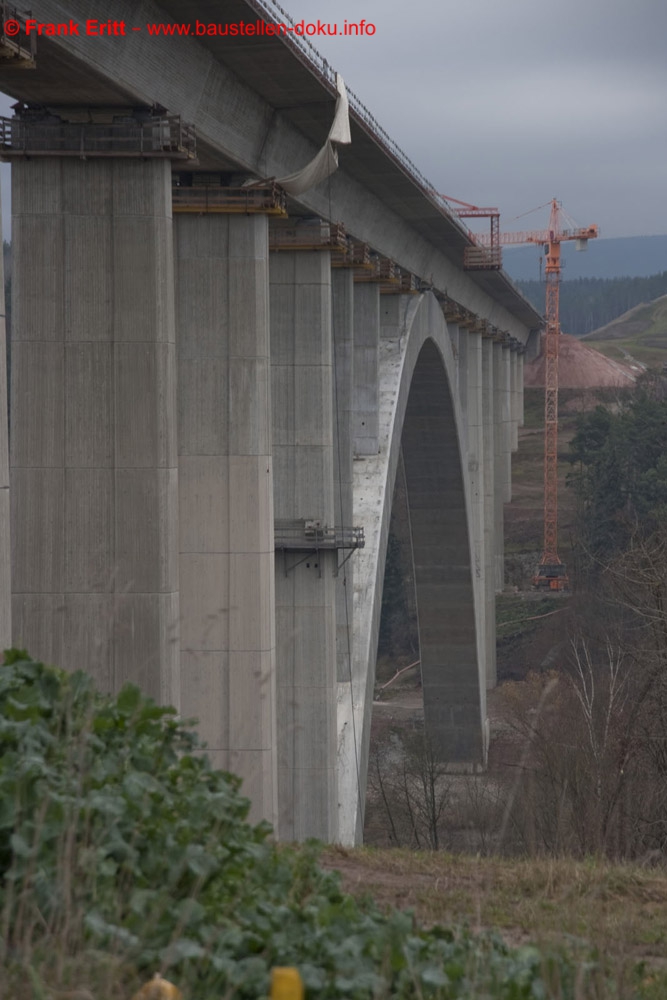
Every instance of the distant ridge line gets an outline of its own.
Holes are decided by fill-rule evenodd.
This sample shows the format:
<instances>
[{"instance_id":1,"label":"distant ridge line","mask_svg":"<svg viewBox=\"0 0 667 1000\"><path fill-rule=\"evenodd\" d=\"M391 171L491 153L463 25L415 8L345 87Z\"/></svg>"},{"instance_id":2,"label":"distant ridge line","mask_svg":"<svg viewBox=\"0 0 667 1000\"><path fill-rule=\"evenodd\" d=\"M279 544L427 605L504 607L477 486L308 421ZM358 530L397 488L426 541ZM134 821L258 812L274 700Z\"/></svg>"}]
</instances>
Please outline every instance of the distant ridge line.
<instances>
[{"instance_id":1,"label":"distant ridge line","mask_svg":"<svg viewBox=\"0 0 667 1000\"><path fill-rule=\"evenodd\" d=\"M585 278L649 277L667 271L667 234L660 235L609 238L596 240L585 253L578 253L571 244L563 244L563 281ZM540 276L539 269L540 248L533 246L515 248L505 248L503 256L503 267L513 280L538 280Z\"/></svg>"}]
</instances>

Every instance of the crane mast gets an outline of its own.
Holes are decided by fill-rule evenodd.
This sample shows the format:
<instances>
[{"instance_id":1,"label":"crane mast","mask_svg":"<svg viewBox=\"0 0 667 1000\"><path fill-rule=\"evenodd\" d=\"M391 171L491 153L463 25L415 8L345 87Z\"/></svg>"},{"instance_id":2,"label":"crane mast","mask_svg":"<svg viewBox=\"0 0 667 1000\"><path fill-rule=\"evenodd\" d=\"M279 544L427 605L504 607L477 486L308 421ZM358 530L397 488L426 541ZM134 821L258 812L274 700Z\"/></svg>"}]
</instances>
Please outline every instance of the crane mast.
<instances>
[{"instance_id":1,"label":"crane mast","mask_svg":"<svg viewBox=\"0 0 667 1000\"><path fill-rule=\"evenodd\" d=\"M545 272L546 281L545 384L544 417L545 430L544 445L544 518L543 551L537 572L533 579L533 585L558 590L568 588L569 581L564 567L558 555L558 405L560 326L559 315L559 295L561 275L560 242L554 238L547 245ZM552 222L555 209L552 204ZM556 231L550 224L550 232Z\"/></svg>"},{"instance_id":2,"label":"crane mast","mask_svg":"<svg viewBox=\"0 0 667 1000\"><path fill-rule=\"evenodd\" d=\"M497 209L480 208L452 199L464 207L452 210L460 217L490 217L492 230L487 234L470 234L474 245L465 249L464 268L479 270L498 269L502 263L500 255L502 245L516 245L528 243L543 244L546 257L546 297L545 310L546 326L544 342L545 365L544 502L544 531L542 556L532 582L535 587L559 591L569 586L566 568L558 554L558 406L560 333L559 310L559 295L561 275L561 242L575 239L578 251L586 249L588 239L598 237L598 226L563 228L561 223L562 207L555 197L551 202L549 229L540 231L500 232Z\"/></svg>"}]
</instances>

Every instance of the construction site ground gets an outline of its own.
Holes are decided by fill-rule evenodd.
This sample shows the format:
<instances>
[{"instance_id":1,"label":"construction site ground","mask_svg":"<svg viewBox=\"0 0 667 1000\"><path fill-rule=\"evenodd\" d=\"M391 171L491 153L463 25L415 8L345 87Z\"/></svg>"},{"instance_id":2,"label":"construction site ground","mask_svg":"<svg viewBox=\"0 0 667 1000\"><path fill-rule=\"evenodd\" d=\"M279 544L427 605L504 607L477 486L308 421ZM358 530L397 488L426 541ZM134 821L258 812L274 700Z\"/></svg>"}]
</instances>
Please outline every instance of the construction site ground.
<instances>
[{"instance_id":1,"label":"construction site ground","mask_svg":"<svg viewBox=\"0 0 667 1000\"><path fill-rule=\"evenodd\" d=\"M664 996L667 979L667 871L640 864L612 864L599 859L573 860L564 858L512 859L393 849L327 847L322 858L324 866L340 872L345 890L357 896L371 896L379 906L412 910L420 924L466 925L476 930L497 930L510 945L554 945L570 950L577 947L592 948L610 968L619 985L618 997L633 996L638 975L650 991L643 996Z\"/></svg>"}]
</instances>

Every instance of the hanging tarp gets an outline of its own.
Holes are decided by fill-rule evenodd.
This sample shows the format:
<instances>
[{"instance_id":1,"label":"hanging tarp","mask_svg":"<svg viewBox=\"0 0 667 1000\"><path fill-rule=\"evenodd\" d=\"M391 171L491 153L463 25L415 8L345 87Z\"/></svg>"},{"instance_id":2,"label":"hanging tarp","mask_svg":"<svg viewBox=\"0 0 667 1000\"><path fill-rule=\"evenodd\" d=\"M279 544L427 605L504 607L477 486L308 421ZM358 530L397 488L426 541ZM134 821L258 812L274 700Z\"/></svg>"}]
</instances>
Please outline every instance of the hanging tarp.
<instances>
[{"instance_id":1,"label":"hanging tarp","mask_svg":"<svg viewBox=\"0 0 667 1000\"><path fill-rule=\"evenodd\" d=\"M277 179L277 183L290 195L299 195L320 183L338 168L338 159L336 144L350 144L351 138L349 120L349 105L343 78L337 73L336 78L336 86L338 94L333 122L325 143L315 157L302 169L285 177Z\"/></svg>"}]
</instances>

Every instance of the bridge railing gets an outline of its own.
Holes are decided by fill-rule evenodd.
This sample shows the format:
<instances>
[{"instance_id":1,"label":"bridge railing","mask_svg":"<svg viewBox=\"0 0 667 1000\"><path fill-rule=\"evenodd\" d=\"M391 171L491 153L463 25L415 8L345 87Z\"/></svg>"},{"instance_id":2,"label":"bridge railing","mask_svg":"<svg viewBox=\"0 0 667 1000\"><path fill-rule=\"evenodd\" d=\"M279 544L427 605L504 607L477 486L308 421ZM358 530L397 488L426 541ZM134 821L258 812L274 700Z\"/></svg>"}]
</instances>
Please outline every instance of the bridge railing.
<instances>
[{"instance_id":1,"label":"bridge railing","mask_svg":"<svg viewBox=\"0 0 667 1000\"><path fill-rule=\"evenodd\" d=\"M329 526L318 520L308 519L283 520L275 521L274 530L274 544L276 549L307 551L323 549L359 549L365 546L364 527L338 526Z\"/></svg>"},{"instance_id":2,"label":"bridge railing","mask_svg":"<svg viewBox=\"0 0 667 1000\"><path fill-rule=\"evenodd\" d=\"M0 0L0 64L12 64L16 67L27 68L35 66L36 40L35 33L27 34L26 22L29 12L18 10L14 4Z\"/></svg>"},{"instance_id":3,"label":"bridge railing","mask_svg":"<svg viewBox=\"0 0 667 1000\"><path fill-rule=\"evenodd\" d=\"M347 89L350 109L354 117L363 124L385 151L437 206L444 215L465 235L470 239L470 233L451 212L446 201L389 134L380 124L372 113L353 91ZM292 50L328 87L334 96L336 92L336 71L307 38L291 31L291 33L279 36ZM260 15L265 17L272 23L280 21L295 27L294 19L274 0L245 0Z\"/></svg>"}]
</instances>

